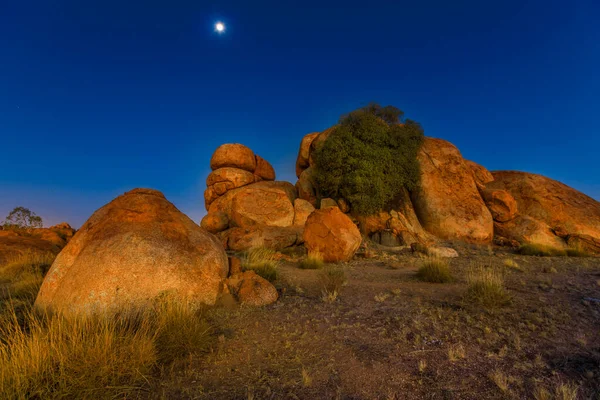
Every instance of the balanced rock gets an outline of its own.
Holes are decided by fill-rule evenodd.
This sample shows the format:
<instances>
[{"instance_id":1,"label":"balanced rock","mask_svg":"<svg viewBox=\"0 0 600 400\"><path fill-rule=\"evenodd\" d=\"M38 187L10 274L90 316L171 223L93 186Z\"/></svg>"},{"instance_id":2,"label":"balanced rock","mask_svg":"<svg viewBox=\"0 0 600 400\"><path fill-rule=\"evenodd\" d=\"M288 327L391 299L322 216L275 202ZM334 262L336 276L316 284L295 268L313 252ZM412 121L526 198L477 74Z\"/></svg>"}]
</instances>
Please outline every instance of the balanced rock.
<instances>
[{"instance_id":1,"label":"balanced rock","mask_svg":"<svg viewBox=\"0 0 600 400\"><path fill-rule=\"evenodd\" d=\"M310 253L318 253L322 255L324 261L329 262L347 261L351 259L360 245L362 240L360 232L352 220L337 207L331 207L314 211L308 218L305 225L303 237L305 246Z\"/></svg>"},{"instance_id":2,"label":"balanced rock","mask_svg":"<svg viewBox=\"0 0 600 400\"><path fill-rule=\"evenodd\" d=\"M275 180L276 176L275 171L271 164L260 156L256 155L256 168L254 174L259 178L263 180L267 180L271 181Z\"/></svg>"},{"instance_id":3,"label":"balanced rock","mask_svg":"<svg viewBox=\"0 0 600 400\"><path fill-rule=\"evenodd\" d=\"M70 312L114 311L122 307L142 306L163 293L170 293L179 298L210 305L215 304L229 269L227 257L221 244L216 237L202 229L183 214L158 191L149 189L135 189L115 199L95 212L87 221L57 257L45 278L35 304L39 309Z\"/></svg>"},{"instance_id":4,"label":"balanced rock","mask_svg":"<svg viewBox=\"0 0 600 400\"><path fill-rule=\"evenodd\" d=\"M224 144L218 147L213 154L210 163L211 170L215 170L220 168L229 167L238 168L253 173L256 168L256 159L252 150L246 146L235 143L233 144Z\"/></svg>"},{"instance_id":5,"label":"balanced rock","mask_svg":"<svg viewBox=\"0 0 600 400\"><path fill-rule=\"evenodd\" d=\"M426 230L442 239L458 239L470 242L481 243L490 243L493 236L493 221L492 216L480 195L476 186L471 169L465 162L457 148L449 142L440 139L426 138L418 154L418 160L421 171L421 180L419 189L412 194L412 202L417 215L422 225Z\"/></svg>"}]
</instances>

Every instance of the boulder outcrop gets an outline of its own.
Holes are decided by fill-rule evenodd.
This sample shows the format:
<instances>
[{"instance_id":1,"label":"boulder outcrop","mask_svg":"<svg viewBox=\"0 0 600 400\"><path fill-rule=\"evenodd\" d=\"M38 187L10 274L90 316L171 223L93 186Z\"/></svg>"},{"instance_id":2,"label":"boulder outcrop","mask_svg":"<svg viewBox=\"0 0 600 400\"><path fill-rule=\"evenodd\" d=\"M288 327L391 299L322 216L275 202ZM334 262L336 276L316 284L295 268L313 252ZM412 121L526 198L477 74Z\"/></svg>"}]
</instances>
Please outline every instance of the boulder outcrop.
<instances>
[{"instance_id":1,"label":"boulder outcrop","mask_svg":"<svg viewBox=\"0 0 600 400\"><path fill-rule=\"evenodd\" d=\"M14 258L27 253L35 253L39 254L50 253L57 254L65 246L75 233L75 229L71 228L70 224L63 223L47 228L11 229L0 229L0 265Z\"/></svg>"},{"instance_id":2,"label":"boulder outcrop","mask_svg":"<svg viewBox=\"0 0 600 400\"><path fill-rule=\"evenodd\" d=\"M317 253L321 255L326 262L332 262L347 261L351 259L360 245L362 240L360 232L352 220L337 207L331 207L314 211L307 219L303 236L306 247L310 253Z\"/></svg>"},{"instance_id":3,"label":"boulder outcrop","mask_svg":"<svg viewBox=\"0 0 600 400\"><path fill-rule=\"evenodd\" d=\"M493 171L494 181L486 184L486 191L502 190L508 193L514 198L518 212L516 218L508 221L497 221L495 224L496 234L523 243L536 243L559 247L573 246L577 243L593 252L595 246L590 243L600 240L600 203L588 196L559 182L543 176L524 172L508 171Z\"/></svg>"},{"instance_id":4,"label":"boulder outcrop","mask_svg":"<svg viewBox=\"0 0 600 400\"><path fill-rule=\"evenodd\" d=\"M57 257L43 282L35 304L40 309L57 311L76 312L108 311L125 306L142 306L163 293L171 293L177 297L205 304L215 304L229 269L227 257L218 239L198 226L182 213L158 191L149 189L135 189L115 199L95 212L86 222Z\"/></svg>"},{"instance_id":5,"label":"boulder outcrop","mask_svg":"<svg viewBox=\"0 0 600 400\"><path fill-rule=\"evenodd\" d=\"M476 185L471 167L466 163L458 149L450 143L440 139L426 138L418 155L421 172L421 179L420 188L412 194L411 198L417 215L423 227L429 232L442 239L455 239L478 243L491 243L493 236L493 221L492 216L480 195Z\"/></svg>"}]
</instances>

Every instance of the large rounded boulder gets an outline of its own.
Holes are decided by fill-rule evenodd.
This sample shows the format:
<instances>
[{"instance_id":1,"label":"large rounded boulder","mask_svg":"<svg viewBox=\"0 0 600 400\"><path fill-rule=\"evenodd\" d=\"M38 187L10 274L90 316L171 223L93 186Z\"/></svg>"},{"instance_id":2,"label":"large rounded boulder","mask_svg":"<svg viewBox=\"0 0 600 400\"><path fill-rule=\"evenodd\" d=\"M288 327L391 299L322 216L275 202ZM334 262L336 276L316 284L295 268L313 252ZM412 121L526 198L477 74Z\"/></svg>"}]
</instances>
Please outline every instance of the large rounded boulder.
<instances>
[{"instance_id":1,"label":"large rounded boulder","mask_svg":"<svg viewBox=\"0 0 600 400\"><path fill-rule=\"evenodd\" d=\"M347 261L351 259L360 245L362 240L360 232L352 220L337 207L329 207L329 208L317 210L310 214L305 225L303 236L305 246L310 253L317 253L321 255L326 262L332 262Z\"/></svg>"},{"instance_id":2,"label":"large rounded boulder","mask_svg":"<svg viewBox=\"0 0 600 400\"><path fill-rule=\"evenodd\" d=\"M458 149L450 143L440 139L426 138L418 154L418 160L421 172L420 189L412 193L412 203L421 224L427 231L443 239L457 239L477 243L490 243L493 236L493 219L478 190L473 175L472 167L466 163Z\"/></svg>"},{"instance_id":3,"label":"large rounded boulder","mask_svg":"<svg viewBox=\"0 0 600 400\"><path fill-rule=\"evenodd\" d=\"M181 212L158 191L147 189L135 189L115 199L95 212L81 228L57 257L44 280L36 301L36 306L43 310L70 312L112 311L124 307L143 306L159 295L169 293L178 298L209 305L215 304L228 273L228 260L222 245L216 237L202 229Z\"/></svg>"}]
</instances>

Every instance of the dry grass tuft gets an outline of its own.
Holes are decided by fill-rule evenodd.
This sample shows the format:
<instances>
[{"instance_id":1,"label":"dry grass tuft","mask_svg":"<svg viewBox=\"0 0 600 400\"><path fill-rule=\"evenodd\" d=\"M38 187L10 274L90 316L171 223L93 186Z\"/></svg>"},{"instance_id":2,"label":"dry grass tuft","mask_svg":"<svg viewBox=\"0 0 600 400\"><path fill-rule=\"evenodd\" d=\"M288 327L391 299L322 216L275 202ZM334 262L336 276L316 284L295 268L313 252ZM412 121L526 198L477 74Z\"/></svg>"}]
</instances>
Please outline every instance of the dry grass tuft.
<instances>
[{"instance_id":1,"label":"dry grass tuft","mask_svg":"<svg viewBox=\"0 0 600 400\"><path fill-rule=\"evenodd\" d=\"M436 283L445 283L453 281L448 262L442 259L438 258L430 258L423 262L422 266L418 270L416 275L418 279L425 282Z\"/></svg>"},{"instance_id":2,"label":"dry grass tuft","mask_svg":"<svg viewBox=\"0 0 600 400\"><path fill-rule=\"evenodd\" d=\"M578 396L578 388L575 384L569 383L564 384L560 384L556 387L555 392L555 400L576 400Z\"/></svg>"},{"instance_id":3,"label":"dry grass tuft","mask_svg":"<svg viewBox=\"0 0 600 400\"><path fill-rule=\"evenodd\" d=\"M321 270L320 279L322 287L322 299L326 302L332 302L336 300L340 293L342 288L346 282L345 270L341 267L333 265L327 265Z\"/></svg>"},{"instance_id":4,"label":"dry grass tuft","mask_svg":"<svg viewBox=\"0 0 600 400\"><path fill-rule=\"evenodd\" d=\"M208 325L190 304L161 299L152 307L143 311L123 312L116 316L107 314L49 315L36 315L32 310L26 311L21 322L12 303L8 302L9 310L5 312L0 329L0 398L21 399L34 398L122 398L147 387L151 370L160 362L167 362L206 350L210 342Z\"/></svg>"},{"instance_id":5,"label":"dry grass tuft","mask_svg":"<svg viewBox=\"0 0 600 400\"><path fill-rule=\"evenodd\" d=\"M308 254L308 255L305 259L300 262L299 267L302 269L322 269L325 265L323 258L321 254L317 252L313 252Z\"/></svg>"},{"instance_id":6,"label":"dry grass tuft","mask_svg":"<svg viewBox=\"0 0 600 400\"><path fill-rule=\"evenodd\" d=\"M533 256L540 256L544 257L551 256L566 256L567 254L565 250L559 249L544 245L538 244L525 244L518 249L518 253L522 255Z\"/></svg>"},{"instance_id":7,"label":"dry grass tuft","mask_svg":"<svg viewBox=\"0 0 600 400\"><path fill-rule=\"evenodd\" d=\"M507 393L509 389L509 380L507 376L502 372L499 370L494 370L489 376L489 377L503 393Z\"/></svg>"},{"instance_id":8,"label":"dry grass tuft","mask_svg":"<svg viewBox=\"0 0 600 400\"><path fill-rule=\"evenodd\" d=\"M464 346L461 344L451 346L448 350L448 358L450 362L454 362L465 358L466 354Z\"/></svg>"},{"instance_id":9,"label":"dry grass tuft","mask_svg":"<svg viewBox=\"0 0 600 400\"><path fill-rule=\"evenodd\" d=\"M493 307L505 305L510 302L510 297L504 286L504 280L501 271L493 267L479 266L473 266L467 273L467 281L469 286L465 297L468 301L488 307Z\"/></svg>"},{"instance_id":10,"label":"dry grass tuft","mask_svg":"<svg viewBox=\"0 0 600 400\"><path fill-rule=\"evenodd\" d=\"M254 247L247 251L245 255L242 258L242 267L246 270L254 270L258 275L271 282L276 281L278 274L278 268L279 262L276 258L276 252L270 249L260 246L262 247Z\"/></svg>"},{"instance_id":11,"label":"dry grass tuft","mask_svg":"<svg viewBox=\"0 0 600 400\"><path fill-rule=\"evenodd\" d=\"M21 255L16 256L11 259L4 265L0 267L0 283L3 283L5 287L0 293L0 300L4 298L23 299L35 299L38 291L42 283L44 275L50 267L56 256L51 253L43 253L28 251Z\"/></svg>"},{"instance_id":12,"label":"dry grass tuft","mask_svg":"<svg viewBox=\"0 0 600 400\"><path fill-rule=\"evenodd\" d=\"M519 272L524 272L524 271L515 260L508 258L507 258L503 261L503 265L508 268Z\"/></svg>"}]
</instances>

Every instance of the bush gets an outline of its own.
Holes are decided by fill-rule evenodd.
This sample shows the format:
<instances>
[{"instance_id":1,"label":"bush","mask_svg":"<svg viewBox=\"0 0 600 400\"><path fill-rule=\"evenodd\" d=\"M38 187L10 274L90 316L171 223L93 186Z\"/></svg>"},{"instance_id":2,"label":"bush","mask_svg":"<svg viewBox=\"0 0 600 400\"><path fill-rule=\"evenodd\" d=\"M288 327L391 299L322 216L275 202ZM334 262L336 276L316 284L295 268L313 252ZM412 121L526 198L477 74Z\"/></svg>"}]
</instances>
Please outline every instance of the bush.
<instances>
[{"instance_id":1,"label":"bush","mask_svg":"<svg viewBox=\"0 0 600 400\"><path fill-rule=\"evenodd\" d=\"M492 307L501 306L506 304L511 300L504 286L504 279L500 270L490 267L480 266L470 267L470 269L467 274L467 281L469 285L466 295L466 299L471 302L485 306Z\"/></svg>"},{"instance_id":2,"label":"bush","mask_svg":"<svg viewBox=\"0 0 600 400\"><path fill-rule=\"evenodd\" d=\"M566 251L548 246L539 244L526 244L519 247L518 253L522 255L533 256L563 256L567 255Z\"/></svg>"},{"instance_id":3,"label":"bush","mask_svg":"<svg viewBox=\"0 0 600 400\"><path fill-rule=\"evenodd\" d=\"M314 181L321 197L342 198L346 199L357 214L364 215L372 214L384 208L394 199L399 197L403 190L413 190L418 186L420 171L416 157L424 138L423 130L419 124L409 120L399 123L403 113L392 106L382 107L375 104L355 111L342 118L339 124L333 128L331 133L321 146L314 151L315 161Z\"/></svg>"},{"instance_id":4,"label":"bush","mask_svg":"<svg viewBox=\"0 0 600 400\"><path fill-rule=\"evenodd\" d=\"M324 267L325 263L324 263L322 255L319 253L310 253L305 259L300 262L299 267L302 269L321 269Z\"/></svg>"},{"instance_id":5,"label":"bush","mask_svg":"<svg viewBox=\"0 0 600 400\"><path fill-rule=\"evenodd\" d=\"M566 251L567 256L572 257L590 257L591 255L587 252L585 250L573 248L567 248Z\"/></svg>"},{"instance_id":6,"label":"bush","mask_svg":"<svg viewBox=\"0 0 600 400\"><path fill-rule=\"evenodd\" d=\"M336 300L340 293L342 288L346 282L345 270L341 267L333 265L326 265L322 270L320 275L320 279L322 287L322 297L324 301L328 302L332 302Z\"/></svg>"},{"instance_id":7,"label":"bush","mask_svg":"<svg viewBox=\"0 0 600 400\"><path fill-rule=\"evenodd\" d=\"M255 271L258 275L271 282L276 281L278 274L278 266L279 262L276 258L276 254L273 250L263 247L253 247L242 257L242 266L244 270L250 270Z\"/></svg>"},{"instance_id":8,"label":"bush","mask_svg":"<svg viewBox=\"0 0 600 400\"><path fill-rule=\"evenodd\" d=\"M433 258L425 261L419 269L416 274L417 278L421 280L426 282L437 283L445 283L450 282L453 280L448 263L442 259Z\"/></svg>"}]
</instances>

